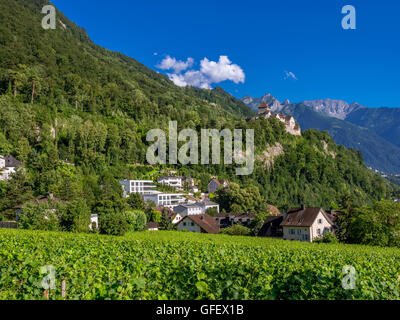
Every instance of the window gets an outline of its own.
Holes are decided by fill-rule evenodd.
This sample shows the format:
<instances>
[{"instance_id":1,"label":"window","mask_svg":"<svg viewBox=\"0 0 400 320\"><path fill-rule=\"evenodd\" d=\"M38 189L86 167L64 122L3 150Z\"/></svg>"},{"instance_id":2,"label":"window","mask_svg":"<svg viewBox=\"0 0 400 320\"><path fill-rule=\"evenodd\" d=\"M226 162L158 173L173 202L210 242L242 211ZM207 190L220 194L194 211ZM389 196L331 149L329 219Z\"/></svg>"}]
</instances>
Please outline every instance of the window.
<instances>
[{"instance_id":1,"label":"window","mask_svg":"<svg viewBox=\"0 0 400 320\"><path fill-rule=\"evenodd\" d=\"M186 226L186 222L183 222L183 226Z\"/></svg>"},{"instance_id":2,"label":"window","mask_svg":"<svg viewBox=\"0 0 400 320\"><path fill-rule=\"evenodd\" d=\"M322 219L318 219L318 224L322 224L322 222L323 224Z\"/></svg>"},{"instance_id":3,"label":"window","mask_svg":"<svg viewBox=\"0 0 400 320\"><path fill-rule=\"evenodd\" d=\"M291 235L295 235L295 230L293 229L289 229L289 234Z\"/></svg>"},{"instance_id":4,"label":"window","mask_svg":"<svg viewBox=\"0 0 400 320\"><path fill-rule=\"evenodd\" d=\"M321 235L321 229L317 229L317 234L320 235Z\"/></svg>"},{"instance_id":5,"label":"window","mask_svg":"<svg viewBox=\"0 0 400 320\"><path fill-rule=\"evenodd\" d=\"M298 229L297 231L298 235L301 235L302 231L301 233L301 229Z\"/></svg>"},{"instance_id":6,"label":"window","mask_svg":"<svg viewBox=\"0 0 400 320\"><path fill-rule=\"evenodd\" d=\"M194 223L192 221L191 226L194 226Z\"/></svg>"}]
</instances>

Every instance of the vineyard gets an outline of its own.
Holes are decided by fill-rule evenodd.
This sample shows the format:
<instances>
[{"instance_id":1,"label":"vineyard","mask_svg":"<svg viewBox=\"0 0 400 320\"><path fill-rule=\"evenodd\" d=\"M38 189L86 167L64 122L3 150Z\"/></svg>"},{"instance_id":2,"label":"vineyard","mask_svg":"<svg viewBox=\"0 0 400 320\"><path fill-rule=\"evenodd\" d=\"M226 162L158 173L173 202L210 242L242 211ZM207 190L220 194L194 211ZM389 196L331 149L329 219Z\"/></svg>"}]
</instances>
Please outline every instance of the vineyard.
<instances>
[{"instance_id":1,"label":"vineyard","mask_svg":"<svg viewBox=\"0 0 400 320\"><path fill-rule=\"evenodd\" d=\"M38 232L15 230L0 230L0 300L63 299L152 299L361 299L399 299L400 281L400 250L360 246L311 244L269 239L207 235L171 232L135 233L120 238L94 235ZM41 267L54 266L54 288L46 291L42 285L47 273L41 273ZM353 284L343 272L345 266L352 266L355 270Z\"/></svg>"}]
</instances>

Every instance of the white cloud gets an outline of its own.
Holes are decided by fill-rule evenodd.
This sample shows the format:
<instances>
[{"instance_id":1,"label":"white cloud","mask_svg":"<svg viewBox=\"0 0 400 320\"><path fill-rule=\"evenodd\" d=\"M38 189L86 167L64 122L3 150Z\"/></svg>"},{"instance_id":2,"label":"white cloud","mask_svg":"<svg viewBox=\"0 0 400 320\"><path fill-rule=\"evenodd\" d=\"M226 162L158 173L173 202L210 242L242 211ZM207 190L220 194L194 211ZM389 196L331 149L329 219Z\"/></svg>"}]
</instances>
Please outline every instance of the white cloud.
<instances>
[{"instance_id":1,"label":"white cloud","mask_svg":"<svg viewBox=\"0 0 400 320\"><path fill-rule=\"evenodd\" d=\"M163 59L159 65L157 65L158 68L164 70L174 70L175 73L180 73L180 72L189 68L193 65L194 61L193 58L188 58L186 62L179 60L174 59L176 58L170 58L172 57L168 56L167 57Z\"/></svg>"},{"instance_id":2,"label":"white cloud","mask_svg":"<svg viewBox=\"0 0 400 320\"><path fill-rule=\"evenodd\" d=\"M211 89L213 83L219 83L223 81L230 80L237 84L240 83L244 83L245 79L245 75L241 67L231 62L227 56L220 56L219 61L217 62L208 60L206 57L200 63L200 70L189 70L182 74L181 71L185 70L193 65L194 62L192 58L188 58L187 62L178 61L174 58L167 56L157 67L164 70L174 70L174 73L169 73L167 74L171 81L175 82L175 85L183 87L188 85L206 89Z\"/></svg>"},{"instance_id":3,"label":"white cloud","mask_svg":"<svg viewBox=\"0 0 400 320\"><path fill-rule=\"evenodd\" d=\"M205 75L209 77L212 83L218 83L226 80L230 80L237 84L240 82L244 83L245 79L245 75L243 71L240 66L231 63L227 56L220 56L219 60L218 62L210 61L205 57L201 62L201 72Z\"/></svg>"},{"instance_id":4,"label":"white cloud","mask_svg":"<svg viewBox=\"0 0 400 320\"><path fill-rule=\"evenodd\" d=\"M292 72L286 71L286 70L284 71L285 75L284 80L291 79L295 80L297 81L298 79L294 73Z\"/></svg>"}]
</instances>

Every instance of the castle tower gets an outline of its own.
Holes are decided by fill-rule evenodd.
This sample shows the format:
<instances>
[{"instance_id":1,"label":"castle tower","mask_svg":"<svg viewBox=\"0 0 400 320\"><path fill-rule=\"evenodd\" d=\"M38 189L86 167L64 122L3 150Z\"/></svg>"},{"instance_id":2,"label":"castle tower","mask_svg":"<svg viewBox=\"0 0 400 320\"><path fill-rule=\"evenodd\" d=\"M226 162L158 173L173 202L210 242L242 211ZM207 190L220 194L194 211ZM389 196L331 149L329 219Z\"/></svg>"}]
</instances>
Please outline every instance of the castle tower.
<instances>
[{"instance_id":1,"label":"castle tower","mask_svg":"<svg viewBox=\"0 0 400 320\"><path fill-rule=\"evenodd\" d=\"M267 114L271 112L271 109L266 103L262 103L258 108L258 114Z\"/></svg>"}]
</instances>

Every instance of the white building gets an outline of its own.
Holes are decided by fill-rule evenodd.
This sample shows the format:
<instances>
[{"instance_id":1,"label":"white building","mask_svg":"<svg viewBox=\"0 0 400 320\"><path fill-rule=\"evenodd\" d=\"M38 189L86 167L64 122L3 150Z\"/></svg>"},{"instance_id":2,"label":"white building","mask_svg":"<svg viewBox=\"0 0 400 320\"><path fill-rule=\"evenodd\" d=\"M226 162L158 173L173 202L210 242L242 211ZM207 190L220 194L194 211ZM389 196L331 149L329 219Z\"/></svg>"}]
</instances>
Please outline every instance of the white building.
<instances>
[{"instance_id":1,"label":"white building","mask_svg":"<svg viewBox=\"0 0 400 320\"><path fill-rule=\"evenodd\" d=\"M202 205L196 204L182 204L174 208L174 212L179 214L183 216L193 215L197 215L204 214L204 208Z\"/></svg>"},{"instance_id":2,"label":"white building","mask_svg":"<svg viewBox=\"0 0 400 320\"><path fill-rule=\"evenodd\" d=\"M152 180L122 180L124 181L119 181L123 188L125 198L126 197L131 193L138 193L141 195L146 195L153 194L157 193L157 191L153 189L156 188Z\"/></svg>"},{"instance_id":3,"label":"white building","mask_svg":"<svg viewBox=\"0 0 400 320\"><path fill-rule=\"evenodd\" d=\"M12 174L16 172L17 167L21 166L22 163L10 155L3 157L5 156L0 155L0 181L7 181L10 177Z\"/></svg>"},{"instance_id":4,"label":"white building","mask_svg":"<svg viewBox=\"0 0 400 320\"><path fill-rule=\"evenodd\" d=\"M159 178L158 179L158 183L168 186L177 188L178 189L183 189L184 179L183 177L175 176L163 176Z\"/></svg>"},{"instance_id":5,"label":"white building","mask_svg":"<svg viewBox=\"0 0 400 320\"><path fill-rule=\"evenodd\" d=\"M205 200L198 203L200 205L203 207L203 213L207 213L205 212L209 209L215 208L218 214L220 211L220 209L219 204L215 203L208 199L205 199Z\"/></svg>"},{"instance_id":6,"label":"white building","mask_svg":"<svg viewBox=\"0 0 400 320\"><path fill-rule=\"evenodd\" d=\"M161 193L146 194L142 194L142 197L145 202L153 201L157 207L160 206L167 207L171 209L172 209L181 204L185 203L186 199L183 194L171 194L163 193L159 192Z\"/></svg>"},{"instance_id":7,"label":"white building","mask_svg":"<svg viewBox=\"0 0 400 320\"><path fill-rule=\"evenodd\" d=\"M213 202L208 199L207 198L206 200L199 202L182 204L174 208L174 213L179 213L183 216L192 215L196 215L205 214L209 208L210 209L215 208L217 213L219 213L219 205Z\"/></svg>"},{"instance_id":8,"label":"white building","mask_svg":"<svg viewBox=\"0 0 400 320\"><path fill-rule=\"evenodd\" d=\"M316 238L323 237L324 234L328 232L335 232L333 223L325 211L321 208L306 208L304 207L299 209L292 209L287 213L280 226L283 228L283 238L287 240L295 240L309 242L313 242Z\"/></svg>"}]
</instances>

